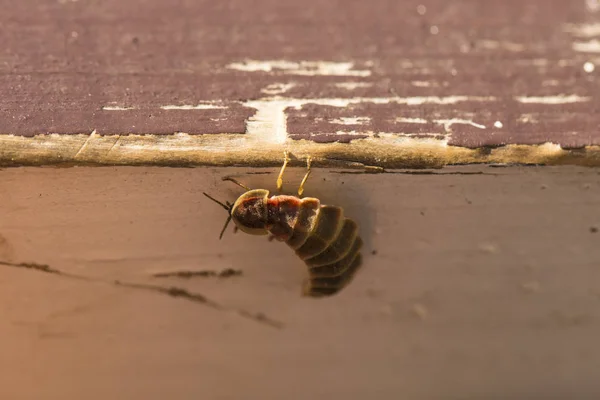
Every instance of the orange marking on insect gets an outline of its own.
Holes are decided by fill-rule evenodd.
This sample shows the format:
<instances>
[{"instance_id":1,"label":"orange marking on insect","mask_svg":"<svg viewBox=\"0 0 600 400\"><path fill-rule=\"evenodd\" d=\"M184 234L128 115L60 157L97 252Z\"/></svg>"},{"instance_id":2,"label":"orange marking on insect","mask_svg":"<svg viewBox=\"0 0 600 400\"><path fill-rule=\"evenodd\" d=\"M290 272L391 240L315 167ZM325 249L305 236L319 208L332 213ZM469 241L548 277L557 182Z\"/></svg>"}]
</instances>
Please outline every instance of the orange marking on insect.
<instances>
[{"instance_id":1,"label":"orange marking on insect","mask_svg":"<svg viewBox=\"0 0 600 400\"><path fill-rule=\"evenodd\" d=\"M221 237L229 222L233 220L236 228L243 232L254 235L269 235L269 240L276 240L286 242L306 264L309 276L304 286L303 294L312 297L330 296L337 293L348 285L362 265L362 257L360 253L363 243L358 233L358 226L354 221L344 216L343 209L336 206L322 205L318 198L308 197L303 198L287 195L270 195L270 191L263 189L250 189L231 178L224 178L248 190L232 204L228 202L224 204L204 193L208 197L228 210L229 216L221 233ZM303 192L311 168L310 157L307 161L307 172L298 190L300 196ZM284 164L278 178L278 190L282 185L282 176L289 159L286 152Z\"/></svg>"}]
</instances>

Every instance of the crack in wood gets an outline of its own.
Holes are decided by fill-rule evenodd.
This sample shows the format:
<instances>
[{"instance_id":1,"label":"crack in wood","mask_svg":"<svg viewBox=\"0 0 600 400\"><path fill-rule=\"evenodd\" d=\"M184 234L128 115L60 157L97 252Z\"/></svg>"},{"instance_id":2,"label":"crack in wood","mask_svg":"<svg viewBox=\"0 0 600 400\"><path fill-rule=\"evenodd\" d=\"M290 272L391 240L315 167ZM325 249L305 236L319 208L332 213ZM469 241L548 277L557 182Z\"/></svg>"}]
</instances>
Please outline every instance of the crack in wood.
<instances>
[{"instance_id":1,"label":"crack in wood","mask_svg":"<svg viewBox=\"0 0 600 400\"><path fill-rule=\"evenodd\" d=\"M118 287L150 291L171 297L183 299L206 306L219 311L232 311L242 317L273 328L282 329L285 325L281 322L271 318L260 312L256 313L244 309L230 308L218 303L199 293L194 293L179 287L166 287L155 285L115 280L110 281L66 272L53 268L46 264L30 263L16 263L4 261L0 261L0 265L8 267L27 269L68 278L90 282L103 283L112 285Z\"/></svg>"},{"instance_id":2,"label":"crack in wood","mask_svg":"<svg viewBox=\"0 0 600 400\"><path fill-rule=\"evenodd\" d=\"M482 171L448 171L446 172L414 170L402 171L389 171L385 170L377 173L394 174L419 175L480 175L497 176L498 174L494 173L490 173ZM330 173L337 174L369 174L374 172L364 171L330 171Z\"/></svg>"},{"instance_id":3,"label":"crack in wood","mask_svg":"<svg viewBox=\"0 0 600 400\"><path fill-rule=\"evenodd\" d=\"M238 270L230 268L227 268L220 271L208 270L201 270L197 271L189 270L176 271L155 273L156 274L151 275L156 278L166 278L171 277L184 278L188 279L194 277L209 277L226 278L238 276L244 275L243 274L242 270Z\"/></svg>"}]
</instances>

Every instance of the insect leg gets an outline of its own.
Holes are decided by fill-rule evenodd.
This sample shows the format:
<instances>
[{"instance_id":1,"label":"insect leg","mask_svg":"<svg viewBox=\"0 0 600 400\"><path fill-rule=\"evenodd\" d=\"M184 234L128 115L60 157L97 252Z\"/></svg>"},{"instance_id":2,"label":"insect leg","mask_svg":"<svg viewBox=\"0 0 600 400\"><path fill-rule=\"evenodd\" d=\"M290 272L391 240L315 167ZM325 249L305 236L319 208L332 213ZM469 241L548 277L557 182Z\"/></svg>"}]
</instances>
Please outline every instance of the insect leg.
<instances>
[{"instance_id":1,"label":"insect leg","mask_svg":"<svg viewBox=\"0 0 600 400\"><path fill-rule=\"evenodd\" d=\"M240 183L240 182L233 178L229 177L225 177L221 179L224 181L230 181L247 190L251 190L250 188Z\"/></svg>"},{"instance_id":2,"label":"insect leg","mask_svg":"<svg viewBox=\"0 0 600 400\"><path fill-rule=\"evenodd\" d=\"M290 160L289 156L287 151L284 151L284 162L280 171L279 175L277 179L277 189L280 193L282 191L283 183L283 174L287 165Z\"/></svg>"},{"instance_id":3,"label":"insect leg","mask_svg":"<svg viewBox=\"0 0 600 400\"><path fill-rule=\"evenodd\" d=\"M311 172L311 164L312 160L310 156L308 156L307 159L307 171L298 189L298 195L301 196L304 190L304 186Z\"/></svg>"}]
</instances>

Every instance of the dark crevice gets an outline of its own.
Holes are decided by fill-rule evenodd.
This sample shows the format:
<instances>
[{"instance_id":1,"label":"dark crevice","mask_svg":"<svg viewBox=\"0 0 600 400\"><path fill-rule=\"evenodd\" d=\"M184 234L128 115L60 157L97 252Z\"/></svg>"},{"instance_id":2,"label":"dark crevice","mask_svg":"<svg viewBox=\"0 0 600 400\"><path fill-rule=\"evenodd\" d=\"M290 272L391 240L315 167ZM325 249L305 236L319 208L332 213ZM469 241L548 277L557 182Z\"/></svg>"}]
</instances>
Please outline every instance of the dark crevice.
<instances>
[{"instance_id":1,"label":"dark crevice","mask_svg":"<svg viewBox=\"0 0 600 400\"><path fill-rule=\"evenodd\" d=\"M183 278L187 279L195 277L208 277L227 278L231 277L240 276L243 274L242 270L228 268L220 271L208 270L192 271L188 270L167 272L156 273L151 276L158 278L165 278L172 277Z\"/></svg>"},{"instance_id":2,"label":"dark crevice","mask_svg":"<svg viewBox=\"0 0 600 400\"><path fill-rule=\"evenodd\" d=\"M481 171L450 171L446 172L430 171L414 170L409 171L384 171L378 173L391 174L395 174L418 175L481 175L496 176L499 174L485 172ZM331 171L331 173L338 174L369 174L373 172L361 171Z\"/></svg>"},{"instance_id":3,"label":"dark crevice","mask_svg":"<svg viewBox=\"0 0 600 400\"><path fill-rule=\"evenodd\" d=\"M66 278L75 279L84 281L110 284L117 287L150 291L171 297L184 299L193 302L201 304L220 311L232 311L244 318L272 327L280 329L284 327L283 323L268 317L262 313L255 313L242 309L229 308L214 301L199 293L194 293L182 288L176 287L166 287L141 283L127 282L116 280L111 281L84 276L61 271L53 268L46 264L30 263L15 263L4 261L0 261L0 265L9 267L33 270Z\"/></svg>"},{"instance_id":4,"label":"dark crevice","mask_svg":"<svg viewBox=\"0 0 600 400\"><path fill-rule=\"evenodd\" d=\"M524 167L541 167L545 166L544 164L524 163L495 163L491 164L487 164L487 167L494 168L505 168Z\"/></svg>"}]
</instances>

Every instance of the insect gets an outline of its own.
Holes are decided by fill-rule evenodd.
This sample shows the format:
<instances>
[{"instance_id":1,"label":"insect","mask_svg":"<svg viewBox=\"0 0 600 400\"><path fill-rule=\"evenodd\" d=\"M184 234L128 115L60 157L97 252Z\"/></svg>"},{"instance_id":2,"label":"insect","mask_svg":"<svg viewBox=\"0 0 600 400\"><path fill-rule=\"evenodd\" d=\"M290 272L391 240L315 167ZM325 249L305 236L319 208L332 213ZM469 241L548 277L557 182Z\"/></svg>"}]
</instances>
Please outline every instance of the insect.
<instances>
[{"instance_id":1,"label":"insect","mask_svg":"<svg viewBox=\"0 0 600 400\"><path fill-rule=\"evenodd\" d=\"M230 177L222 178L238 185L246 190L233 204L229 202L222 203L206 193L204 195L224 208L229 214L219 238L221 239L230 221L233 220L237 229L252 235L270 235L269 239L285 242L308 267L308 277L303 286L303 295L314 297L332 296L348 285L362 265L361 249L363 242L358 233L358 226L353 220L346 217L342 208L335 206L321 204L319 199L311 197L301 197L307 180L311 172L311 157L307 161L307 171L298 189L298 196L280 194L271 196L267 189L251 189ZM283 174L290 159L285 151L283 165L277 179L277 190L281 194L283 183Z\"/></svg>"}]
</instances>

